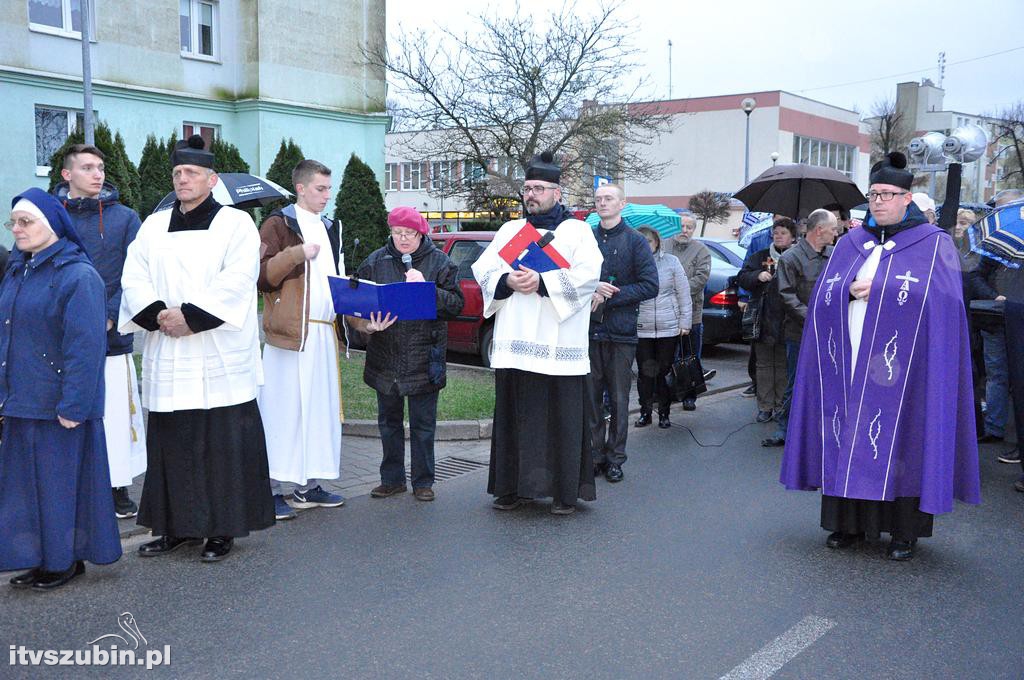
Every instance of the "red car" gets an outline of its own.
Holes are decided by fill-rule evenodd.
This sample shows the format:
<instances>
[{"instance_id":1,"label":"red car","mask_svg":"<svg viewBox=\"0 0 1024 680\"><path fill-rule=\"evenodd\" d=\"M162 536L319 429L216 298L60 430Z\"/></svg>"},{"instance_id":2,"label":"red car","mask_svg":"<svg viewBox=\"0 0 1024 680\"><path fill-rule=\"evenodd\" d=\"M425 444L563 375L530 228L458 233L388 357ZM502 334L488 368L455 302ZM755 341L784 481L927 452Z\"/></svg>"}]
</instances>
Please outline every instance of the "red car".
<instances>
[{"instance_id":1,"label":"red car","mask_svg":"<svg viewBox=\"0 0 1024 680\"><path fill-rule=\"evenodd\" d=\"M457 318L448 322L448 349L456 352L480 355L483 366L489 366L490 352L493 339L493 318L484 319L482 297L479 285L473 275L472 266L494 238L495 232L481 231L461 231L448 233L434 233L429 235L438 248L445 252L458 269L457 279L465 300L463 309Z\"/></svg>"}]
</instances>

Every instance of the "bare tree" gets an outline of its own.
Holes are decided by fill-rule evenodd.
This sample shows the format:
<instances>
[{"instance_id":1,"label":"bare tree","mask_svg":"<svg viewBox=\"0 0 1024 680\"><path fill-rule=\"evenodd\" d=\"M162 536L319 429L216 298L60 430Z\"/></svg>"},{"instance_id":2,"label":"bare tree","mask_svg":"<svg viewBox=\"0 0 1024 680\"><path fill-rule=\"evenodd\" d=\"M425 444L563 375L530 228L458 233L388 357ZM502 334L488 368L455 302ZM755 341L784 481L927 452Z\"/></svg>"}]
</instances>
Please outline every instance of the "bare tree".
<instances>
[{"instance_id":1,"label":"bare tree","mask_svg":"<svg viewBox=\"0 0 1024 680\"><path fill-rule=\"evenodd\" d=\"M690 197L688 206L691 211L701 219L700 236L704 236L707 223L723 222L730 216L730 198L729 194L707 190L703 190Z\"/></svg>"},{"instance_id":2,"label":"bare tree","mask_svg":"<svg viewBox=\"0 0 1024 680\"><path fill-rule=\"evenodd\" d=\"M518 196L523 173L532 156L549 149L557 156L567 182L583 183L591 174L606 174L645 182L661 177L669 163L653 161L646 152L671 120L651 104L637 104L636 97L641 84L625 90L629 74L636 66L637 50L630 43L635 31L632 21L621 20L613 7L601 7L592 15L570 3L544 14L523 11L517 6L504 16L491 10L478 16L476 27L462 36L445 29L402 33L387 50L382 45L365 52L370 64L386 67L393 80L395 101L402 101L399 113L405 130L423 130L402 145L412 161L461 161L464 167L484 168L488 176L485 186L498 196ZM443 189L432 184L432 190L463 196L481 191L480 185L451 178Z\"/></svg>"},{"instance_id":3,"label":"bare tree","mask_svg":"<svg viewBox=\"0 0 1024 680\"><path fill-rule=\"evenodd\" d=\"M871 146L871 163L875 162L890 152L904 150L910 141L913 130L909 130L909 121L906 121L903 112L899 110L894 99L887 97L875 101L871 109L871 116L867 119L871 126L870 138Z\"/></svg>"},{"instance_id":4,"label":"bare tree","mask_svg":"<svg viewBox=\"0 0 1024 680\"><path fill-rule=\"evenodd\" d=\"M992 143L996 146L995 155L989 163L997 162L1002 157L999 181L1003 188L1024 188L1024 100L1020 100L990 117L993 136Z\"/></svg>"}]
</instances>

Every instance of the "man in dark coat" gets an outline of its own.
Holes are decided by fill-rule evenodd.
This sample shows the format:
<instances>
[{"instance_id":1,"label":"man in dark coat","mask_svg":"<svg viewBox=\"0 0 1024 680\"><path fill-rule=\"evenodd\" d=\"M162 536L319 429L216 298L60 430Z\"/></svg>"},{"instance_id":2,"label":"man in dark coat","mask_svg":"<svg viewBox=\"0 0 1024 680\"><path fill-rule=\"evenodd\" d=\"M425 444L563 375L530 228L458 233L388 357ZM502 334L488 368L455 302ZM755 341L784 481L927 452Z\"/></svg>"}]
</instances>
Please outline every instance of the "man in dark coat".
<instances>
[{"instance_id":1,"label":"man in dark coat","mask_svg":"<svg viewBox=\"0 0 1024 680\"><path fill-rule=\"evenodd\" d=\"M457 267L427 236L429 225L415 208L400 206L390 212L388 218L391 236L385 246L370 254L357 270L357 277L378 283L434 281L436 288L437 320L406 320L371 315L369 320L349 316L346 320L357 329L370 334L364 371L364 382L377 392L379 426L382 444L381 484L371 491L371 498L386 498L406 491L404 460L405 448L403 417L406 399L409 405L412 487L416 500L429 501L434 500L434 440L439 391L446 386L447 320L459 314L465 301L457 280Z\"/></svg>"},{"instance_id":2,"label":"man in dark coat","mask_svg":"<svg viewBox=\"0 0 1024 680\"><path fill-rule=\"evenodd\" d=\"M632 382L632 368L637 346L637 319L640 303L657 296L659 284L658 272L649 245L639 233L625 224L621 216L626 201L622 188L608 183L595 190L595 205L601 224L594 233L603 258L601 278L592 300L589 353L591 368L588 382L589 426L595 475L603 473L610 483L623 480L622 464L626 461L629 395ZM610 398L610 422L603 418L603 395L606 389Z\"/></svg>"},{"instance_id":3,"label":"man in dark coat","mask_svg":"<svg viewBox=\"0 0 1024 680\"><path fill-rule=\"evenodd\" d=\"M115 328L121 300L121 278L128 247L137 235L141 222L136 212L120 203L118 190L105 180L104 155L99 148L76 143L66 152L61 173L64 180L55 187L54 194L66 209L95 267L104 281L106 294L107 357L105 364L105 393L104 424L115 512L119 519L134 517L139 509L126 492L134 478L146 471L145 425L138 397L138 379L133 359L133 334L122 334Z\"/></svg>"}]
</instances>

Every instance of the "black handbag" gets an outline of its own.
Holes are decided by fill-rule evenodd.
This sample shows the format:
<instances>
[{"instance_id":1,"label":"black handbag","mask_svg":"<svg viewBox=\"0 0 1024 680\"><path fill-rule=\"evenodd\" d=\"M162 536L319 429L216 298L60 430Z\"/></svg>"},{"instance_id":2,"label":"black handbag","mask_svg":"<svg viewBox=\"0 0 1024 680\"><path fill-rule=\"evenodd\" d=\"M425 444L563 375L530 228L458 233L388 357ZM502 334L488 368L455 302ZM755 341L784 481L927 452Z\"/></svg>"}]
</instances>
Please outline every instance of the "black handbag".
<instances>
[{"instance_id":1,"label":"black handbag","mask_svg":"<svg viewBox=\"0 0 1024 680\"><path fill-rule=\"evenodd\" d=\"M670 372L666 378L669 382L670 393L676 402L695 398L699 395L707 391L703 368L692 347L691 337L687 334L684 338L681 357L672 364Z\"/></svg>"},{"instance_id":2,"label":"black handbag","mask_svg":"<svg viewBox=\"0 0 1024 680\"><path fill-rule=\"evenodd\" d=\"M746 341L755 341L760 339L762 322L763 320L764 296L760 295L755 297L751 297L743 311L741 322L742 335L742 339Z\"/></svg>"}]
</instances>

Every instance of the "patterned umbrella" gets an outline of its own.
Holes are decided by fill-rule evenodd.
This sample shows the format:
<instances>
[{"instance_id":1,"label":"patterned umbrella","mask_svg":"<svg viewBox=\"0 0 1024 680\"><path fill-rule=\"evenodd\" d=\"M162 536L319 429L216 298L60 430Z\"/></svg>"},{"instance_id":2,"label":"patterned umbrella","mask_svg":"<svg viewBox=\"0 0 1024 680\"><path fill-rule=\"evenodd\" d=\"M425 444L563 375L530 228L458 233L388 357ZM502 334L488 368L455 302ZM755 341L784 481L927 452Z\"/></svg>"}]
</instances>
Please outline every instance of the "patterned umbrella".
<instances>
[{"instance_id":1,"label":"patterned umbrella","mask_svg":"<svg viewBox=\"0 0 1024 680\"><path fill-rule=\"evenodd\" d=\"M972 250L980 255L994 259L1014 269L1020 268L1024 261L1024 201L1018 201L999 208L972 226L968 232Z\"/></svg>"},{"instance_id":2,"label":"patterned umbrella","mask_svg":"<svg viewBox=\"0 0 1024 680\"><path fill-rule=\"evenodd\" d=\"M622 213L622 218L628 226L635 228L646 225L654 229L663 239L671 237L681 232L681 216L670 208L661 204L639 204L627 203ZM597 213L592 213L585 218L588 223L595 227L599 225L600 219Z\"/></svg>"},{"instance_id":3,"label":"patterned umbrella","mask_svg":"<svg viewBox=\"0 0 1024 680\"><path fill-rule=\"evenodd\" d=\"M260 207L279 200L291 198L292 193L267 179L245 173L224 173L217 176L219 180L212 192L213 198L222 205L229 205L241 209ZM171 192L155 207L154 212L160 211L172 207L176 198L175 193Z\"/></svg>"}]
</instances>

